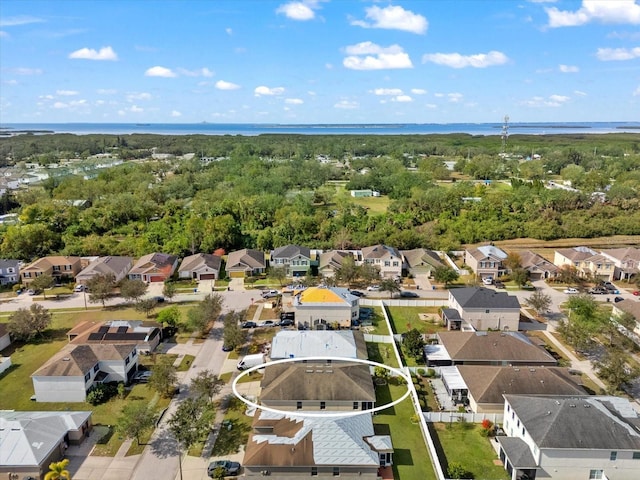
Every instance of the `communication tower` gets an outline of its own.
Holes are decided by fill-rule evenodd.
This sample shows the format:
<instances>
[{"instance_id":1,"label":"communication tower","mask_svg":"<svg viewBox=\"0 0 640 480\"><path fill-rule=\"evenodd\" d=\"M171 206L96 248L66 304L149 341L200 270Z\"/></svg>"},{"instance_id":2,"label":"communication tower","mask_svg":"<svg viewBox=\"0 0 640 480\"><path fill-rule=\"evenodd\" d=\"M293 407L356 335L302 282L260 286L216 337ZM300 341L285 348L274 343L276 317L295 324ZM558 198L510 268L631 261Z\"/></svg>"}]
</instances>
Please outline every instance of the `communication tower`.
<instances>
[{"instance_id":1,"label":"communication tower","mask_svg":"<svg viewBox=\"0 0 640 480\"><path fill-rule=\"evenodd\" d=\"M501 136L502 142L501 151L502 153L506 153L507 143L508 143L509 127L509 116L505 114L504 118L504 122L502 128Z\"/></svg>"}]
</instances>

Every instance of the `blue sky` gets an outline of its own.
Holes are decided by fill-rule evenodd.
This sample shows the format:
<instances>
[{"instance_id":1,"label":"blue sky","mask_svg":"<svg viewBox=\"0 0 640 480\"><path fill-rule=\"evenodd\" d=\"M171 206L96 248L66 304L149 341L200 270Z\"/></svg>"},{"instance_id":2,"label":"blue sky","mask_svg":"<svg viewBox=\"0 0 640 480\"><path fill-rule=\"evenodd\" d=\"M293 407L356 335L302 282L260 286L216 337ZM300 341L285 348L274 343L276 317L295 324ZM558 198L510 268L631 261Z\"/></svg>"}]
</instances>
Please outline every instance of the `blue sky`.
<instances>
[{"instance_id":1,"label":"blue sky","mask_svg":"<svg viewBox=\"0 0 640 480\"><path fill-rule=\"evenodd\" d=\"M0 123L88 122L179 123L419 123L498 122L508 113L512 122L640 121L640 0L402 0L393 2L369 0L209 0L157 1L147 0L41 1L3 0L0 9Z\"/></svg>"}]
</instances>

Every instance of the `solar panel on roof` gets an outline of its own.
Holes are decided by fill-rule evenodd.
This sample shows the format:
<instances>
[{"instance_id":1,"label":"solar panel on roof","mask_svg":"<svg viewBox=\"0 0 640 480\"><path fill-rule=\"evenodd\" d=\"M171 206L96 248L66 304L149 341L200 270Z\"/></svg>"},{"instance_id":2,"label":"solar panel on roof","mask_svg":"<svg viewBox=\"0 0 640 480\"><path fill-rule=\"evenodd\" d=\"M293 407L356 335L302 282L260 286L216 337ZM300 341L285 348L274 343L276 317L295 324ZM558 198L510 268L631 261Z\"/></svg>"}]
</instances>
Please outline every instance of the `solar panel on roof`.
<instances>
[{"instance_id":1,"label":"solar panel on roof","mask_svg":"<svg viewBox=\"0 0 640 480\"><path fill-rule=\"evenodd\" d=\"M99 333L107 333L109 329L109 326L100 326L98 330Z\"/></svg>"},{"instance_id":2,"label":"solar panel on roof","mask_svg":"<svg viewBox=\"0 0 640 480\"><path fill-rule=\"evenodd\" d=\"M119 326L117 329L117 333L126 333L128 329L128 326Z\"/></svg>"},{"instance_id":3,"label":"solar panel on roof","mask_svg":"<svg viewBox=\"0 0 640 480\"><path fill-rule=\"evenodd\" d=\"M89 334L88 339L90 341L97 341L102 340L105 333L100 332L97 332Z\"/></svg>"}]
</instances>

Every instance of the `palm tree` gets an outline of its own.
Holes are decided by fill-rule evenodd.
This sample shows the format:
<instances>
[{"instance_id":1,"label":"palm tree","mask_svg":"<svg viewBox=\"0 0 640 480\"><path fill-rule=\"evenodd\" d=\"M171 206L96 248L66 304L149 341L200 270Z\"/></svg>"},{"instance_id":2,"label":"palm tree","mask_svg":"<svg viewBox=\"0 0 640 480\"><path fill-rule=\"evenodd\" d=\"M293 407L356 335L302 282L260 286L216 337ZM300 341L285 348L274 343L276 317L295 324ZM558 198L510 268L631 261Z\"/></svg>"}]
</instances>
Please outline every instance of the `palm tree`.
<instances>
[{"instance_id":1,"label":"palm tree","mask_svg":"<svg viewBox=\"0 0 640 480\"><path fill-rule=\"evenodd\" d=\"M52 462L49 466L50 471L45 475L44 480L71 480L71 476L69 471L66 469L69 463L69 459L64 459L58 462Z\"/></svg>"}]
</instances>

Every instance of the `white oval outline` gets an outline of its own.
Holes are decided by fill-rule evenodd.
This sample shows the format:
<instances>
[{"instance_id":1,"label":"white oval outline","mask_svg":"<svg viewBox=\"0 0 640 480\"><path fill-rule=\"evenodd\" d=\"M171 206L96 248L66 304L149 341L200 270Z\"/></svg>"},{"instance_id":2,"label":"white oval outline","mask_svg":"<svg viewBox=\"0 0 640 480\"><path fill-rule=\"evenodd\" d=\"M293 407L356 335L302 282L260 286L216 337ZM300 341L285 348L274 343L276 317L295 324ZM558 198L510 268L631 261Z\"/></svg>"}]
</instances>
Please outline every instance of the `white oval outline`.
<instances>
[{"instance_id":1,"label":"white oval outline","mask_svg":"<svg viewBox=\"0 0 640 480\"><path fill-rule=\"evenodd\" d=\"M333 413L316 413L306 412L298 410L294 411L282 410L273 408L258 404L247 399L238 392L236 387L239 380L245 375L264 368L271 365L308 361L329 360L333 361L354 362L376 367L382 367L402 377L407 383L413 381L404 372L396 368L366 359L351 358L347 357L323 356L311 356L307 357L298 357L281 359L268 362L250 368L244 371L233 380L232 387L232 391L234 395L244 403L250 407L281 415L297 417L322 418L342 418L374 413L389 408L398 404L407 398L411 393L408 386L404 395L394 401L371 409L352 411L344 411Z\"/></svg>"}]
</instances>

